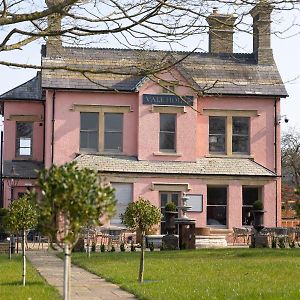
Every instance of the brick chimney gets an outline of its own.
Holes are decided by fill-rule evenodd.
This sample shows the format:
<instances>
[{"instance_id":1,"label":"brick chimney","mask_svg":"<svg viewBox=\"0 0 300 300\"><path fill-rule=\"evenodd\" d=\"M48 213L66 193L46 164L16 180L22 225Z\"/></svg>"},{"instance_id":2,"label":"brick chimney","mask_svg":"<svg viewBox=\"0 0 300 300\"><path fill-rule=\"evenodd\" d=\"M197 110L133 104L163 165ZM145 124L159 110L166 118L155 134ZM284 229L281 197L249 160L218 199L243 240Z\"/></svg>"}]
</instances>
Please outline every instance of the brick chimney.
<instances>
[{"instance_id":1,"label":"brick chimney","mask_svg":"<svg viewBox=\"0 0 300 300\"><path fill-rule=\"evenodd\" d=\"M256 55L258 64L265 65L270 65L274 63L273 52L271 48L271 15L273 7L268 0L260 0L257 4L250 12L253 19L253 53Z\"/></svg>"},{"instance_id":2,"label":"brick chimney","mask_svg":"<svg viewBox=\"0 0 300 300\"><path fill-rule=\"evenodd\" d=\"M50 57L61 56L62 48L62 43L61 36L59 35L55 35L53 36L48 36L48 38L46 44L46 55ZM62 29L61 28L62 15L58 13L54 13L48 16L48 27L51 32L58 32ZM46 4L48 8L52 7L52 6L60 4L64 0L46 0Z\"/></svg>"},{"instance_id":3,"label":"brick chimney","mask_svg":"<svg viewBox=\"0 0 300 300\"><path fill-rule=\"evenodd\" d=\"M237 17L233 15L221 14L218 13L217 9L214 9L212 14L207 17L206 20L209 25L209 53L233 53L233 42L234 24Z\"/></svg>"}]
</instances>

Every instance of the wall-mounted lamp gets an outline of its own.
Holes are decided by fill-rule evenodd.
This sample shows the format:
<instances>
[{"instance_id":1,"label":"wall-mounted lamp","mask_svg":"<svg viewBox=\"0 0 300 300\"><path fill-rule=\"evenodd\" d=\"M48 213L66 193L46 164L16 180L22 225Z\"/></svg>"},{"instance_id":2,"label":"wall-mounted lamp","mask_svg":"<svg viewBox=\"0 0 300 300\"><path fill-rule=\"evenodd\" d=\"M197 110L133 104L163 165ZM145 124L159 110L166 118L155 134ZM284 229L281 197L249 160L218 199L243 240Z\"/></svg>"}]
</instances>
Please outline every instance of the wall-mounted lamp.
<instances>
[{"instance_id":1,"label":"wall-mounted lamp","mask_svg":"<svg viewBox=\"0 0 300 300\"><path fill-rule=\"evenodd\" d=\"M278 125L280 124L283 119L285 123L288 123L289 122L289 118L288 120L287 115L278 115L276 116L276 120L275 124Z\"/></svg>"}]
</instances>

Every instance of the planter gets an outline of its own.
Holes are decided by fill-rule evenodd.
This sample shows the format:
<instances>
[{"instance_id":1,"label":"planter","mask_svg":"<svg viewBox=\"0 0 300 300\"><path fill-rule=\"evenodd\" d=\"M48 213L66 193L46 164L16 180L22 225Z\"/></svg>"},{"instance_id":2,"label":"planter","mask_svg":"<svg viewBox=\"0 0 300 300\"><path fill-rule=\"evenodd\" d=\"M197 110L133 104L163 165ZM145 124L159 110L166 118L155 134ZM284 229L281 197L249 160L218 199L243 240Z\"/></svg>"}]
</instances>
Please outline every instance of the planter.
<instances>
[{"instance_id":1,"label":"planter","mask_svg":"<svg viewBox=\"0 0 300 300\"><path fill-rule=\"evenodd\" d=\"M254 218L253 223L253 227L258 231L259 231L264 227L263 224L263 220L264 212L266 211L262 210L253 210L252 213L253 211L253 216Z\"/></svg>"},{"instance_id":2,"label":"planter","mask_svg":"<svg viewBox=\"0 0 300 300\"><path fill-rule=\"evenodd\" d=\"M166 229L168 233L169 234L173 234L175 230L176 226L175 221L175 219L178 213L176 212L166 211L165 213Z\"/></svg>"}]
</instances>

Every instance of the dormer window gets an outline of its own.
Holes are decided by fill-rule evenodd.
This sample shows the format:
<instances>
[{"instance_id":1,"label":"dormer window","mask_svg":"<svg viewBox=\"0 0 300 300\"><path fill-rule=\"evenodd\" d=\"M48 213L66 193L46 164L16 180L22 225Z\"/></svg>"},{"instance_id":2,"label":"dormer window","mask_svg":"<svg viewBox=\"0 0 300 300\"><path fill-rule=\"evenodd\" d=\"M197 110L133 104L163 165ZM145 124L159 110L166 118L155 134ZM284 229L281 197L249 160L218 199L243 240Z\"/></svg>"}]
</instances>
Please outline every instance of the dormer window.
<instances>
[{"instance_id":1,"label":"dormer window","mask_svg":"<svg viewBox=\"0 0 300 300\"><path fill-rule=\"evenodd\" d=\"M32 145L33 127L33 123L31 122L16 122L16 157L31 157L32 155Z\"/></svg>"}]
</instances>

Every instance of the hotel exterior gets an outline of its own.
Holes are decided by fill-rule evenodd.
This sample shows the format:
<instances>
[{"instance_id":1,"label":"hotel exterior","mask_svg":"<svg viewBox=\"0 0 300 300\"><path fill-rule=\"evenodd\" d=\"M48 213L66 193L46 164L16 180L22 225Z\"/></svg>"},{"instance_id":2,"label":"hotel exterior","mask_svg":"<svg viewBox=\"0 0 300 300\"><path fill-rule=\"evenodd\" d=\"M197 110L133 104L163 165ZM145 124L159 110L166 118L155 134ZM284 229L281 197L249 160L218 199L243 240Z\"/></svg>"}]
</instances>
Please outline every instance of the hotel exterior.
<instances>
[{"instance_id":1,"label":"hotel exterior","mask_svg":"<svg viewBox=\"0 0 300 300\"><path fill-rule=\"evenodd\" d=\"M253 53L233 53L233 29L235 18L230 15L222 15L215 11L207 19L209 26L209 53L196 53L110 49L63 47L59 39L52 37L42 49L42 71L34 78L0 96L4 121L4 148L3 165L4 187L3 198L5 207L28 189L35 187L36 171L54 164L59 165L75 160L79 166L97 170L101 179L115 186L117 201L117 213L109 224L120 224L119 214L124 211L128 203L142 196L163 209L167 201L173 201L179 206L183 192L188 194L191 211L187 214L196 221L196 227L208 226L217 230L250 225L252 221L251 208L254 201L259 199L263 201L265 210L264 221L265 226L279 226L281 221L280 110L280 98L285 98L287 94L273 58L270 42L271 6L265 3L254 7L251 12L253 19ZM91 68L92 73L83 75L71 69ZM149 66L158 72L150 77L140 70L149 70ZM18 181L13 187L8 184L12 177ZM163 221L159 230L164 233Z\"/></svg>"}]
</instances>

